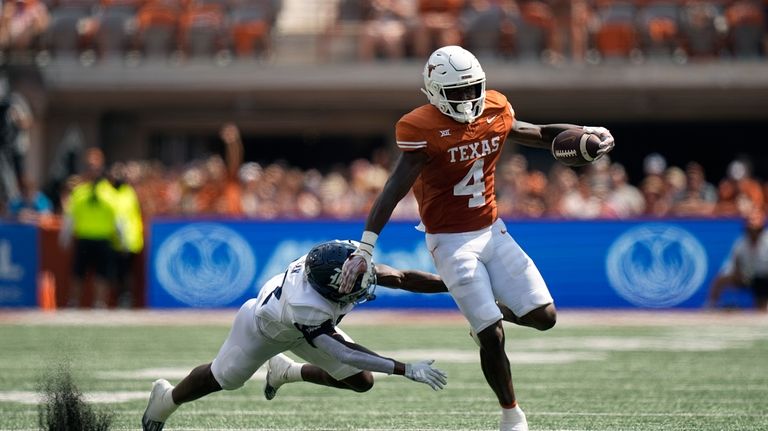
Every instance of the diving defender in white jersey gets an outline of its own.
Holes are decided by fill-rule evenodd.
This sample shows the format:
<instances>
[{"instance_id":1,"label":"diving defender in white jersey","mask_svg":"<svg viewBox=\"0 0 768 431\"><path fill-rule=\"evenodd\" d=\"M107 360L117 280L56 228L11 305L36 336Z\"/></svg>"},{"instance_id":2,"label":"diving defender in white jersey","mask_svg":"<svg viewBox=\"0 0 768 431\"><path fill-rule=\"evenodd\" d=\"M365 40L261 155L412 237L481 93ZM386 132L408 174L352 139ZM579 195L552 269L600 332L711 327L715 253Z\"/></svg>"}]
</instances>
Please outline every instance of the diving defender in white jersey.
<instances>
[{"instance_id":1,"label":"diving defender in white jersey","mask_svg":"<svg viewBox=\"0 0 768 431\"><path fill-rule=\"evenodd\" d=\"M405 363L381 356L356 343L335 325L357 304L372 299L376 284L421 293L446 292L446 286L437 275L414 270L398 270L381 264L371 265L371 269L360 276L351 292L343 294L338 291L343 263L358 245L351 241L332 241L317 245L305 255L290 264L285 272L274 276L262 288L257 298L248 300L238 311L229 335L213 362L198 366L174 387L166 380L161 379L154 382L147 407L142 419L143 431L160 431L171 414L181 405L222 389L231 390L239 388L268 360L268 370L264 392L268 400L274 398L278 389L285 383L301 381L360 392L369 391L373 385L372 371L406 376L410 380L427 384L434 390L442 389L447 381L445 372L431 366L433 360ZM293 361L281 353L289 350L308 362L301 364Z\"/></svg>"}]
</instances>

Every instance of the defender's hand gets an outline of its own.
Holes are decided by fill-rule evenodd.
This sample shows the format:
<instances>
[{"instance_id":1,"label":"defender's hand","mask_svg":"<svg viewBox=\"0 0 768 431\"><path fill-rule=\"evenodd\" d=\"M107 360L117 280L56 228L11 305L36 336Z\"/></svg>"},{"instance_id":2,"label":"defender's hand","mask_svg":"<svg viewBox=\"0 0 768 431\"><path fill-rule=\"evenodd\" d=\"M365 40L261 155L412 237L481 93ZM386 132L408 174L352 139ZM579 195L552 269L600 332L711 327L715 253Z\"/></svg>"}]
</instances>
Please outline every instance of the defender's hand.
<instances>
[{"instance_id":1,"label":"defender's hand","mask_svg":"<svg viewBox=\"0 0 768 431\"><path fill-rule=\"evenodd\" d=\"M598 136L601 141L599 145L600 147L597 153L596 159L601 157L612 150L614 146L614 139L612 135L609 130L603 127L584 126L583 128L584 132Z\"/></svg>"},{"instance_id":2,"label":"defender's hand","mask_svg":"<svg viewBox=\"0 0 768 431\"><path fill-rule=\"evenodd\" d=\"M371 264L371 255L366 251L358 249L349 256L342 266L341 283L338 291L343 294L352 292L356 280L359 276L367 271Z\"/></svg>"},{"instance_id":3,"label":"defender's hand","mask_svg":"<svg viewBox=\"0 0 768 431\"><path fill-rule=\"evenodd\" d=\"M441 370L430 366L435 360L426 360L418 362L405 364L405 371L404 376L411 380L429 385L435 391L442 389L447 383L447 374Z\"/></svg>"}]
</instances>

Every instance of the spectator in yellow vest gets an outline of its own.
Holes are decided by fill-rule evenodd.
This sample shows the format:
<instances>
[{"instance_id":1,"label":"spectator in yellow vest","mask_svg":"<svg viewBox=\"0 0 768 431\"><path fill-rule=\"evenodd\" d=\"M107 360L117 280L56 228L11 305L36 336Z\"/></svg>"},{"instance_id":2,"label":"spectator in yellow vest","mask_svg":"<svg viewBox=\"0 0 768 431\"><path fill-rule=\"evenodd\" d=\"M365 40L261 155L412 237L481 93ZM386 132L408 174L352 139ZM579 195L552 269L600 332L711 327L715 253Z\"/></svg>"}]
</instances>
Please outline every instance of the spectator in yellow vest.
<instances>
[{"instance_id":1,"label":"spectator in yellow vest","mask_svg":"<svg viewBox=\"0 0 768 431\"><path fill-rule=\"evenodd\" d=\"M117 298L119 307L130 307L135 304L131 288L135 280L134 276L137 272L132 270L136 265L144 245L143 223L140 203L135 190L131 184L127 182L126 165L117 161L110 169L109 179L114 189L114 204L119 230L122 234L112 242L116 257L115 262Z\"/></svg>"},{"instance_id":2,"label":"spectator in yellow vest","mask_svg":"<svg viewBox=\"0 0 768 431\"><path fill-rule=\"evenodd\" d=\"M91 148L86 151L85 158L86 170L82 176L82 182L74 187L64 210L64 220L60 234L60 243L65 248L69 246L73 237L73 275L68 305L76 307L84 305L82 296L83 282L89 273L94 274L94 307L105 308L109 302L113 281L115 276L113 242L122 235L118 229L115 202L115 190L107 179L103 177L104 167L104 154L97 148Z\"/></svg>"}]
</instances>

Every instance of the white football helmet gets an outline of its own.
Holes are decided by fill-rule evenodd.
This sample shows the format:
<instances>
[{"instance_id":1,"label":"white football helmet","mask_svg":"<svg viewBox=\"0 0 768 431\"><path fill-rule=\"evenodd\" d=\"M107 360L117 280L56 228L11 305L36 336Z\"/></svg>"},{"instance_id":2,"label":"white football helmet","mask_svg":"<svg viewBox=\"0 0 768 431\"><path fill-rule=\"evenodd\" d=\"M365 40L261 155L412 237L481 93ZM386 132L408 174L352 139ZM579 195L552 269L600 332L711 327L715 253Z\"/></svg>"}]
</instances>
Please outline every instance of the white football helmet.
<instances>
[{"instance_id":1,"label":"white football helmet","mask_svg":"<svg viewBox=\"0 0 768 431\"><path fill-rule=\"evenodd\" d=\"M484 109L486 76L476 57L470 52L458 46L446 46L436 50L429 58L423 70L424 86L423 91L427 96L430 103L439 109L442 113L451 117L458 122L471 123L481 115Z\"/></svg>"}]
</instances>

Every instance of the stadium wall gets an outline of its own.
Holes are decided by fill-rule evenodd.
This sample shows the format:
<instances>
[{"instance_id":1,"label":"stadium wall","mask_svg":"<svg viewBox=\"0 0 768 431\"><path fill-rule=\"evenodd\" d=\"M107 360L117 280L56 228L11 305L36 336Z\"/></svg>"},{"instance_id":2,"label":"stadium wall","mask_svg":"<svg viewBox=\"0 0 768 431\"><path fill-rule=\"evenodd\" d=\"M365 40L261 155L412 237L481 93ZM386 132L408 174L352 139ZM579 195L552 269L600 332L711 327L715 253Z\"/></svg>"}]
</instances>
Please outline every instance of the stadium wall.
<instances>
[{"instance_id":1,"label":"stadium wall","mask_svg":"<svg viewBox=\"0 0 768 431\"><path fill-rule=\"evenodd\" d=\"M724 263L734 242L743 229L741 220L686 220L574 221L570 220L510 221L508 227L511 234L533 259L545 278L559 308L697 308L703 306L709 285ZM356 238L363 227L361 222L317 221L209 221L167 220L152 222L146 265L146 304L153 308L209 308L234 307L257 294L261 285L318 242L338 238ZM0 223L0 307L35 307L44 302L41 272L53 275L61 291L55 293L59 304L65 304L69 273L69 255L55 252L55 232L21 224ZM373 260L396 267L435 271L422 234L414 228L416 223L392 222L385 228ZM378 308L425 308L452 309L456 306L447 294L421 295L379 288L376 301L363 306Z\"/></svg>"},{"instance_id":2,"label":"stadium wall","mask_svg":"<svg viewBox=\"0 0 768 431\"><path fill-rule=\"evenodd\" d=\"M673 220L579 221L547 220L543 221L514 221L507 223L510 233L535 261L561 308L697 308L703 305L708 286L721 267L742 228L742 222L737 220ZM150 307L168 308L187 307L232 307L257 294L260 287L271 277L282 272L288 263L305 253L316 243L337 238L356 238L363 227L361 223L329 221L301 222L213 221L203 222L164 221L152 223L148 268L148 303ZM424 244L424 235L415 229L415 223L392 222L385 229L375 251L374 261L400 268L412 268L435 272L432 260ZM423 295L378 288L376 300L363 306L378 308L428 308L451 309L456 307L448 294Z\"/></svg>"}]
</instances>

